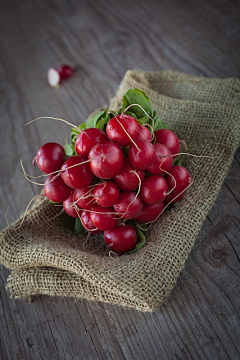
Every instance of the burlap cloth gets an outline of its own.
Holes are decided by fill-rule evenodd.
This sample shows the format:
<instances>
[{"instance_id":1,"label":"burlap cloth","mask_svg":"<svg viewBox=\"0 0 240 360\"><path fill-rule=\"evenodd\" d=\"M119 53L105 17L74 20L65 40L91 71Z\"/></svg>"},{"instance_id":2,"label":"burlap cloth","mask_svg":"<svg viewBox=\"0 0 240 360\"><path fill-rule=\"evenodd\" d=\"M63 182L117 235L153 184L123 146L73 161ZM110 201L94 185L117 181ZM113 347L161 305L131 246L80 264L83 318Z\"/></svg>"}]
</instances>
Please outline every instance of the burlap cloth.
<instances>
[{"instance_id":1,"label":"burlap cloth","mask_svg":"<svg viewBox=\"0 0 240 360\"><path fill-rule=\"evenodd\" d=\"M218 194L240 141L240 80L232 78L222 80L190 76L186 74L171 71L157 72L127 71L114 98L109 105L110 109L120 109L122 96L130 88L140 88L149 96L152 106L178 136L186 142L190 153L200 155L215 156L215 159L209 158L203 159L182 155L183 162L193 175L195 166L193 161L199 165L194 183L178 206L166 211L148 233L146 246L136 253L114 258L109 257L102 239L95 236L86 241L85 237L74 236L59 228L54 217L59 213L59 207L55 207L46 200L38 201L20 226L21 218L0 233L0 262L13 270L7 281L7 287L13 297L18 298L41 294L75 297L106 302L136 309L142 311L154 311L166 300L174 286L189 254L205 219Z\"/></svg>"}]
</instances>

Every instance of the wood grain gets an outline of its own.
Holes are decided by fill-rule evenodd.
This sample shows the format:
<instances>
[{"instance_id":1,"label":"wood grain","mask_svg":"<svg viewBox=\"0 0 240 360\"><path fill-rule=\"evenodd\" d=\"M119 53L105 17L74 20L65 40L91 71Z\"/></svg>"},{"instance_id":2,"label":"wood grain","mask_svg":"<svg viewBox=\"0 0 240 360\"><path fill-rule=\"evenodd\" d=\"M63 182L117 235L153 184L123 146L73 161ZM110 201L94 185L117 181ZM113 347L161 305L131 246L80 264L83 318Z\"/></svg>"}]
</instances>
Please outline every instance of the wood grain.
<instances>
[{"instance_id":1,"label":"wood grain","mask_svg":"<svg viewBox=\"0 0 240 360\"><path fill-rule=\"evenodd\" d=\"M60 117L77 124L84 120L95 108L106 105L115 93L125 71L129 69L157 70L172 69L196 75L215 77L239 77L239 1L192 1L182 0L116 1L38 0L12 1L2 0L0 12L0 90L1 104L0 141L1 145L0 168L1 186L0 190L1 208L0 227L6 227L5 213L8 207L8 222L15 221L24 210L29 200L39 192L39 188L27 182L21 173L20 162L21 158L27 171L34 173L30 163L37 149L46 141L64 142L70 128L64 123L42 120L25 127L26 122L39 116L51 116ZM236 153L230 170L217 199L204 224L195 246L169 300L155 314L145 314L115 306L73 299L38 297L30 304L26 301L10 299L4 287L9 270L1 266L0 307L0 358L12 360L19 359L117 359L236 359L240 357L239 284L240 265L239 258L240 222L240 148ZM64 63L69 63L77 69L75 76L67 81L58 90L48 87L46 80L47 69L51 66L56 67Z\"/></svg>"}]
</instances>

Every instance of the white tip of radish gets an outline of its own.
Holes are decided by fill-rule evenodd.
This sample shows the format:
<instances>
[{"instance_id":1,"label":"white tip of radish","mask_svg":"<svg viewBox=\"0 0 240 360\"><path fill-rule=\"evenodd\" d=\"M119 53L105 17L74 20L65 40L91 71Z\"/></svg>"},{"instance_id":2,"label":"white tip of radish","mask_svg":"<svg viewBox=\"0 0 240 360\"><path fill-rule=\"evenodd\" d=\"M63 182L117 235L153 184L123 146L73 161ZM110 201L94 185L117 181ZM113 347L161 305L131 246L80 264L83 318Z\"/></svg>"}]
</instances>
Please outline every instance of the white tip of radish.
<instances>
[{"instance_id":1,"label":"white tip of radish","mask_svg":"<svg viewBox=\"0 0 240 360\"><path fill-rule=\"evenodd\" d=\"M57 87L55 86L59 85L60 81L60 76L57 70L53 68L49 68L47 74L47 78L48 84L52 87Z\"/></svg>"}]
</instances>

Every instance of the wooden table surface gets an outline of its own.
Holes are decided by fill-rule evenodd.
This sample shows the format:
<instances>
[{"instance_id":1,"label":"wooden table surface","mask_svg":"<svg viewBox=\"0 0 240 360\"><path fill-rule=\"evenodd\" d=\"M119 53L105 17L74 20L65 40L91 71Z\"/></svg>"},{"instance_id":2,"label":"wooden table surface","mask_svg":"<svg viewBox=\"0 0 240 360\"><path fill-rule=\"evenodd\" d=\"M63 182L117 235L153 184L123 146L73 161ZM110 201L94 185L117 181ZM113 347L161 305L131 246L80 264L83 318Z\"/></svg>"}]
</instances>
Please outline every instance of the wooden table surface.
<instances>
[{"instance_id":1,"label":"wooden table surface","mask_svg":"<svg viewBox=\"0 0 240 360\"><path fill-rule=\"evenodd\" d=\"M61 117L77 124L83 121L95 109L106 104L113 97L126 70L131 69L156 70L172 69L209 77L239 77L240 70L239 63L239 1L190 1L185 0L113 1L2 0L0 11L0 38L1 154L0 158L1 180L0 198L1 204L1 228L6 226L5 214L8 207L8 222L15 221L24 210L29 201L40 189L25 180L20 167L20 159L23 159L27 171L31 171L31 161L40 145L50 141L64 143L70 127L62 123L41 121L25 128L26 122L39 116L50 116ZM10 299L5 285L9 270L1 266L0 309L1 359L44 359L117 359L234 359L240 359L239 285L240 197L240 152L238 148L226 179L215 204L209 214L183 271L168 301L156 313L148 314L101 303L63 298L39 296L30 304L25 300ZM56 67L66 62L77 68L76 75L56 89L50 88L45 80L48 67Z\"/></svg>"}]
</instances>

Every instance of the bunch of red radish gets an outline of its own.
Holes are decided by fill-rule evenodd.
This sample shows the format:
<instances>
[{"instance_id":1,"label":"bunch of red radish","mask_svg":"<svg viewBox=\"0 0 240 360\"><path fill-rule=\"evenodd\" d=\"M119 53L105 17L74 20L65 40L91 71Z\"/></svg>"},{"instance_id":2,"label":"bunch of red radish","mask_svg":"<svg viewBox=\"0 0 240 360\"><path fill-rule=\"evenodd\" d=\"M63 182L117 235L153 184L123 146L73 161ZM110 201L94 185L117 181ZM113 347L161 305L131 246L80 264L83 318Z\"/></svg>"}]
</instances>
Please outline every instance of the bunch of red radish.
<instances>
[{"instance_id":1,"label":"bunch of red radish","mask_svg":"<svg viewBox=\"0 0 240 360\"><path fill-rule=\"evenodd\" d=\"M179 202L192 181L189 171L181 165L173 165L174 161L180 150L180 143L176 134L167 129L160 129L152 133L147 126L139 124L135 118L128 114L122 113L114 117L107 123L106 132L97 128L88 128L80 132L75 143L75 149L77 154L67 158L63 147L55 143L48 143L42 146L34 159L41 171L49 175L44 186L44 195L53 202L62 203L66 213L72 217L81 219L82 224L89 233L98 233L103 232L105 243L111 250L117 253L122 253L130 251L135 247L137 240L137 234L136 229L129 220L135 220L137 224L151 223L158 219L167 204Z\"/></svg>"}]
</instances>

